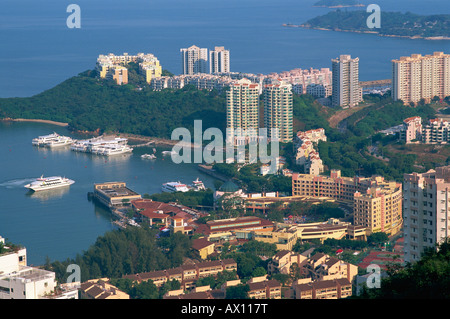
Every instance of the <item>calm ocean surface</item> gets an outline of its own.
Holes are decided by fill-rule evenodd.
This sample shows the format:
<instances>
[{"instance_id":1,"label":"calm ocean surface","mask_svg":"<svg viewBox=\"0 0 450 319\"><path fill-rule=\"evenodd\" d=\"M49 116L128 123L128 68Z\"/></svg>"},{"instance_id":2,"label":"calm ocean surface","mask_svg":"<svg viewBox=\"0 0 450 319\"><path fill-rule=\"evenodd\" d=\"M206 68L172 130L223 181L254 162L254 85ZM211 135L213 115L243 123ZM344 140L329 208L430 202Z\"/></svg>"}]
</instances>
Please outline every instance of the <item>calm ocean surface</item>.
<instances>
[{"instance_id":1,"label":"calm ocean surface","mask_svg":"<svg viewBox=\"0 0 450 319\"><path fill-rule=\"evenodd\" d=\"M316 16L324 14L331 9L311 7L317 0L150 0L75 0L71 1L51 0L2 0L0 14L0 68L3 74L0 78L0 97L30 96L52 87L68 78L86 70L94 68L97 56L103 53L127 53L147 52L155 54L164 68L176 74L180 73L181 67L179 49L193 44L211 49L215 46L224 46L231 51L231 71L258 73L280 72L296 68L310 68L331 67L331 59L341 54L349 54L360 57L360 77L362 81L391 78L390 59L413 53L427 54L437 50L449 51L450 41L437 41L384 38L368 34L355 34L282 27L283 23L301 23ZM384 10L427 14L450 13L450 1L444 0L361 0L365 4L376 3ZM67 6L73 2L81 7L81 29L70 29L66 26Z\"/></svg>"},{"instance_id":2,"label":"calm ocean surface","mask_svg":"<svg viewBox=\"0 0 450 319\"><path fill-rule=\"evenodd\" d=\"M331 59L341 54L349 54L360 57L360 80L388 79L391 75L391 59L414 53L428 54L434 51L450 51L450 41L434 41L379 37L367 34L343 33L282 27L283 23L298 24L326 12L330 9L311 7L316 0L126 0L76 0L72 1L50 0L2 0L0 14L0 97L27 97L49 89L68 78L95 66L98 54L150 52L156 55L164 68L176 74L180 73L179 49L194 44L201 47L225 46L231 52L231 71L258 73L280 72L296 68L312 68L331 67ZM211 188L212 179L199 173L195 165L175 165L171 161L159 159L153 163L141 160L138 153L126 158L107 159L83 154L72 153L68 150L48 151L32 147L31 138L55 131L69 136L66 129L45 124L27 123L0 123L0 235L12 241L26 246L30 264L43 264L47 255L52 260L61 260L73 257L93 244L97 237L112 228L110 214L87 200L87 192L91 191L95 182L124 180L133 189L140 193L159 193L161 183L173 180L180 180L187 183L199 176ZM379 0L362 3L376 3L384 10L427 14L450 13L449 0ZM28 196L23 184L41 175L66 175L77 182L64 192L56 192L50 197ZM66 27L67 5L75 3L81 7L81 29L70 29Z\"/></svg>"},{"instance_id":3,"label":"calm ocean surface","mask_svg":"<svg viewBox=\"0 0 450 319\"><path fill-rule=\"evenodd\" d=\"M53 150L31 146L32 138L54 132L75 137L64 128L47 124L33 123L10 123L0 122L0 235L13 243L22 244L27 248L28 260L30 264L43 264L47 255L52 260L63 260L74 257L94 243L97 237L114 228L110 212L88 200L87 193L92 192L94 183L113 181L124 181L132 189L141 194L160 193L162 183L170 181L181 181L189 184L198 177L208 187L213 188L213 178L198 171L196 164L174 164L169 157L161 156L161 149L157 148L157 160L143 160L139 156L146 152L153 152L151 148L136 148L132 154L113 156L109 158L82 153L72 152L69 147ZM63 189L30 194L23 186L40 175L49 176L64 176L75 180L75 184Z\"/></svg>"}]
</instances>

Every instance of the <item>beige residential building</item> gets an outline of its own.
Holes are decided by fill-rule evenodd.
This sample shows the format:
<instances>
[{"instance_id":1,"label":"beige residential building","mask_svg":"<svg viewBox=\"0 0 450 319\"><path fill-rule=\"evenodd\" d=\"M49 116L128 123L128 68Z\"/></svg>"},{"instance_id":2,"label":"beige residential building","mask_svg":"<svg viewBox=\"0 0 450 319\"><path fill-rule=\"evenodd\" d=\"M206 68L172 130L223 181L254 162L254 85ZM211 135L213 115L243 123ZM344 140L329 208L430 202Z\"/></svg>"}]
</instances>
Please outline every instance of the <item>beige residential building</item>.
<instances>
[{"instance_id":1,"label":"beige residential building","mask_svg":"<svg viewBox=\"0 0 450 319\"><path fill-rule=\"evenodd\" d=\"M384 232L389 235L393 235L399 232L403 224L402 211L402 185L399 183L391 182L369 187L366 192L355 192L354 197L353 212L354 224L366 227L369 233Z\"/></svg>"},{"instance_id":2,"label":"beige residential building","mask_svg":"<svg viewBox=\"0 0 450 319\"><path fill-rule=\"evenodd\" d=\"M249 141L258 139L259 120L259 85L244 78L232 84L226 94L227 112L227 141L232 142L237 145L247 144Z\"/></svg>"},{"instance_id":3,"label":"beige residential building","mask_svg":"<svg viewBox=\"0 0 450 319\"><path fill-rule=\"evenodd\" d=\"M448 121L441 119L437 118L435 119L430 119L428 123L422 127L421 137L422 143L427 144L444 144L448 143L450 135L450 126Z\"/></svg>"},{"instance_id":4,"label":"beige residential building","mask_svg":"<svg viewBox=\"0 0 450 319\"><path fill-rule=\"evenodd\" d=\"M247 283L249 287L248 296L251 299L281 299L281 283L274 279L268 281L265 275L261 277L255 277L249 280Z\"/></svg>"},{"instance_id":5,"label":"beige residential building","mask_svg":"<svg viewBox=\"0 0 450 319\"><path fill-rule=\"evenodd\" d=\"M110 284L108 278L103 278L101 279L97 279L89 280L81 284L80 294L82 299L130 299L130 296L126 293L120 290L116 287Z\"/></svg>"},{"instance_id":6,"label":"beige residential building","mask_svg":"<svg viewBox=\"0 0 450 319\"><path fill-rule=\"evenodd\" d=\"M320 175L324 170L324 166L319 154L314 148L314 144L316 144L320 141L326 141L327 139L324 128L320 128L318 129L310 130L305 132L299 131L296 135L294 139L294 149L296 153L296 164L304 166L304 173L312 175Z\"/></svg>"},{"instance_id":7,"label":"beige residential building","mask_svg":"<svg viewBox=\"0 0 450 319\"><path fill-rule=\"evenodd\" d=\"M414 54L409 57L402 57L392 60L392 96L394 100L402 100L405 104L416 103L423 99L428 103L436 96L442 99L450 95L450 55L439 52L435 52L431 55Z\"/></svg>"},{"instance_id":8,"label":"beige residential building","mask_svg":"<svg viewBox=\"0 0 450 319\"><path fill-rule=\"evenodd\" d=\"M126 67L120 66L116 66L109 68L109 69L106 74L105 78L112 80L114 80L118 85L127 84L128 82L128 70Z\"/></svg>"},{"instance_id":9,"label":"beige residential building","mask_svg":"<svg viewBox=\"0 0 450 319\"><path fill-rule=\"evenodd\" d=\"M404 175L403 195L404 201L404 260L407 262L415 262L420 260L422 252L427 248L435 249L435 245L441 242L450 236L450 219L449 208L450 202L449 198L450 194L450 166L444 166L421 174L417 173L407 174Z\"/></svg>"},{"instance_id":10,"label":"beige residential building","mask_svg":"<svg viewBox=\"0 0 450 319\"><path fill-rule=\"evenodd\" d=\"M298 174L294 173L292 176L293 188L293 196L303 196L329 198L353 203L354 225L366 227L369 233L382 231L392 235L400 231L402 224L402 204L401 199L402 187L400 183L385 181L383 177L375 176L370 178L352 177L342 177L339 170L332 170L329 177L325 176L317 176L306 174Z\"/></svg>"},{"instance_id":11,"label":"beige residential building","mask_svg":"<svg viewBox=\"0 0 450 319\"><path fill-rule=\"evenodd\" d=\"M340 279L327 280L304 283L294 284L292 288L293 292L293 299L339 299L346 298L352 296L352 284L345 278Z\"/></svg>"},{"instance_id":12,"label":"beige residential building","mask_svg":"<svg viewBox=\"0 0 450 319\"><path fill-rule=\"evenodd\" d=\"M355 177L343 177L340 170L331 170L330 176L320 176L308 174L302 174L294 173L292 176L292 195L295 196L322 197L327 197L339 200L353 201L355 191L365 191L369 186L371 182L371 178Z\"/></svg>"},{"instance_id":13,"label":"beige residential building","mask_svg":"<svg viewBox=\"0 0 450 319\"><path fill-rule=\"evenodd\" d=\"M417 116L413 117L411 117L404 120L402 129L401 132L400 130L399 139L406 142L407 144L412 142L413 141L420 141L422 137L422 121L421 117Z\"/></svg>"},{"instance_id":14,"label":"beige residential building","mask_svg":"<svg viewBox=\"0 0 450 319\"><path fill-rule=\"evenodd\" d=\"M292 85L286 82L280 81L277 83L269 84L265 85L263 90L264 104L264 126L268 131L268 138L279 141L284 143L292 141L293 137L293 100Z\"/></svg>"},{"instance_id":15,"label":"beige residential building","mask_svg":"<svg viewBox=\"0 0 450 319\"><path fill-rule=\"evenodd\" d=\"M200 48L194 45L188 48L184 48L180 49L181 56L182 74L192 75L198 73L208 73L208 48Z\"/></svg>"},{"instance_id":16,"label":"beige residential building","mask_svg":"<svg viewBox=\"0 0 450 319\"><path fill-rule=\"evenodd\" d=\"M214 49L209 52L210 64L210 73L214 74L229 73L230 71L230 54L229 50L227 50L222 46L216 46Z\"/></svg>"},{"instance_id":17,"label":"beige residential building","mask_svg":"<svg viewBox=\"0 0 450 319\"><path fill-rule=\"evenodd\" d=\"M345 108L357 106L361 102L363 101L362 94L362 89L359 83L359 58L354 58L352 59L350 55L340 55L340 57L332 60L332 107L341 107Z\"/></svg>"},{"instance_id":18,"label":"beige residential building","mask_svg":"<svg viewBox=\"0 0 450 319\"><path fill-rule=\"evenodd\" d=\"M267 243L276 244L278 250L292 250L297 241L306 242L314 240L318 240L323 243L327 239L341 239L345 238L363 240L365 239L369 230L367 227L359 225L353 225L348 222L342 222L335 219L331 219L326 222L295 224L289 224L277 223L277 228L272 231L248 231L253 239ZM244 232L237 234L244 238Z\"/></svg>"},{"instance_id":19,"label":"beige residential building","mask_svg":"<svg viewBox=\"0 0 450 319\"><path fill-rule=\"evenodd\" d=\"M290 273L291 266L294 264L300 265L307 260L307 257L297 253L295 253L290 250L283 249L279 251L273 256L271 261L268 264L268 273L271 274L275 273L288 274Z\"/></svg>"},{"instance_id":20,"label":"beige residential building","mask_svg":"<svg viewBox=\"0 0 450 319\"><path fill-rule=\"evenodd\" d=\"M185 264L176 268L154 271L140 273L122 276L123 278L132 280L134 282L141 282L151 280L158 287L162 286L163 284L172 280L178 280L184 289L189 289L196 286L196 282L199 278L213 276L217 276L217 274L224 271L228 271L232 272L237 270L237 263L232 259L225 259L221 260L205 261L193 264Z\"/></svg>"}]
</instances>

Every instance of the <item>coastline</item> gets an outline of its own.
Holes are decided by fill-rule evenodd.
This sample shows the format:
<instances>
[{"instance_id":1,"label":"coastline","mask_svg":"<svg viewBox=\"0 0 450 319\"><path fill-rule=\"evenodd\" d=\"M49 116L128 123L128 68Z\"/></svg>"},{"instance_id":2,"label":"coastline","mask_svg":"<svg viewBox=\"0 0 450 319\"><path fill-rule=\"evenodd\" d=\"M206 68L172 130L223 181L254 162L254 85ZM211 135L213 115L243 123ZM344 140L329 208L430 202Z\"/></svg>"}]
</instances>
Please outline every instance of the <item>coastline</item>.
<instances>
[{"instance_id":1,"label":"coastline","mask_svg":"<svg viewBox=\"0 0 450 319\"><path fill-rule=\"evenodd\" d=\"M427 37L417 36L404 36L398 35L380 34L379 32L373 31L363 31L353 30L333 29L307 26L303 25L284 24L281 26L288 27L301 28L317 30L325 31L346 32L356 33L373 34L384 37L389 37L404 38L411 39L416 40L414 39L431 40L429 41L438 40L450 40L450 37L442 36Z\"/></svg>"},{"instance_id":2,"label":"coastline","mask_svg":"<svg viewBox=\"0 0 450 319\"><path fill-rule=\"evenodd\" d=\"M333 9L338 8L342 8L359 7L366 7L366 5L362 4L358 4L356 5L340 5L332 6L322 5L316 6L318 5L313 5L313 7L325 8L329 8Z\"/></svg>"},{"instance_id":3,"label":"coastline","mask_svg":"<svg viewBox=\"0 0 450 319\"><path fill-rule=\"evenodd\" d=\"M69 123L60 122L56 121L49 120L35 119L27 119L19 118L15 119L11 118L4 118L0 120L6 122L10 121L15 122L30 122L43 123L55 125L63 127L68 127L69 125Z\"/></svg>"},{"instance_id":4,"label":"coastline","mask_svg":"<svg viewBox=\"0 0 450 319\"><path fill-rule=\"evenodd\" d=\"M169 146L173 146L181 142L178 140L174 140L156 137L140 135L125 133L104 133L104 135L113 135L125 137L133 141L138 142L142 142L151 143L155 145ZM9 118L2 118L0 121L5 122L26 122L43 123L50 124L63 127L69 127L69 123L60 122L56 121L39 119L31 119L15 118L17 119ZM100 136L99 131L91 132L77 131L75 130L76 133L81 134L85 134L89 135ZM195 147L192 143L190 146Z\"/></svg>"}]
</instances>

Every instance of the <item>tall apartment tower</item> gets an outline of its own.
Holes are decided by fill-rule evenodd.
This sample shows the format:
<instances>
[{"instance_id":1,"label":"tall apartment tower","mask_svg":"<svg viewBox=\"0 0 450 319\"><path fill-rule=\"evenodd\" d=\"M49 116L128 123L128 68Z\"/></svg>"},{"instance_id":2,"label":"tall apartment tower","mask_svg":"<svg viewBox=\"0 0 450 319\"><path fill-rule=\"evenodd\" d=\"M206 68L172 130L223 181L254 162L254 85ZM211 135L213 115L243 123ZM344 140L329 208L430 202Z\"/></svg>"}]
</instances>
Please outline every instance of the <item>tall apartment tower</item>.
<instances>
[{"instance_id":1,"label":"tall apartment tower","mask_svg":"<svg viewBox=\"0 0 450 319\"><path fill-rule=\"evenodd\" d=\"M268 138L277 140L281 142L290 142L293 138L293 100L292 85L286 82L280 81L277 83L269 84L265 85L263 90L264 104L264 127L267 128Z\"/></svg>"},{"instance_id":2,"label":"tall apartment tower","mask_svg":"<svg viewBox=\"0 0 450 319\"><path fill-rule=\"evenodd\" d=\"M332 105L336 107L340 106L344 108L353 107L362 102L362 90L359 84L359 58L352 59L350 55L341 55L340 57L332 60Z\"/></svg>"},{"instance_id":3,"label":"tall apartment tower","mask_svg":"<svg viewBox=\"0 0 450 319\"><path fill-rule=\"evenodd\" d=\"M208 73L208 48L200 48L194 45L188 48L184 48L180 49L181 55L182 70L182 74L191 75L201 73Z\"/></svg>"},{"instance_id":4,"label":"tall apartment tower","mask_svg":"<svg viewBox=\"0 0 450 319\"><path fill-rule=\"evenodd\" d=\"M436 96L442 99L450 95L450 55L442 52L434 52L434 54L423 56L419 54L414 54L409 57L400 57L400 59L392 60L392 96L394 100L402 100L405 104L416 103L423 99L428 103Z\"/></svg>"},{"instance_id":5,"label":"tall apartment tower","mask_svg":"<svg viewBox=\"0 0 450 319\"><path fill-rule=\"evenodd\" d=\"M226 94L227 112L227 141L232 143L232 139L235 145L247 144L252 138L257 138L259 126L259 84L253 83L249 80L244 78L232 84Z\"/></svg>"},{"instance_id":6,"label":"tall apartment tower","mask_svg":"<svg viewBox=\"0 0 450 319\"><path fill-rule=\"evenodd\" d=\"M229 50L225 50L224 46L218 47L216 46L212 52L211 50L209 54L210 72L211 74L228 73L230 72L230 55Z\"/></svg>"},{"instance_id":7,"label":"tall apartment tower","mask_svg":"<svg viewBox=\"0 0 450 319\"><path fill-rule=\"evenodd\" d=\"M404 175L403 197L404 199L404 259L408 262L414 262L420 260L421 256L425 248L430 248L434 249L437 244L450 235L450 216L449 212L450 200L450 166L443 166L422 174L414 173Z\"/></svg>"}]
</instances>

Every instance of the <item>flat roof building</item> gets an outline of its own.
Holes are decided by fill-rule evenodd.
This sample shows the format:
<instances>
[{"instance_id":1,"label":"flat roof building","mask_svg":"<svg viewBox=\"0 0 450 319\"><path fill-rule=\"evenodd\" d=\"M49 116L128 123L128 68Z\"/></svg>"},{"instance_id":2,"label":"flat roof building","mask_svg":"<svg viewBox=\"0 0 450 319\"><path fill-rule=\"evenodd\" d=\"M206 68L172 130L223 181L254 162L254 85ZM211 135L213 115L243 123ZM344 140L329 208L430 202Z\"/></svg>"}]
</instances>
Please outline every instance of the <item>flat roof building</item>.
<instances>
[{"instance_id":1,"label":"flat roof building","mask_svg":"<svg viewBox=\"0 0 450 319\"><path fill-rule=\"evenodd\" d=\"M141 195L140 195L127 187L125 182L108 182L102 183L94 184L94 197L107 207L115 207L123 205L137 199L141 199Z\"/></svg>"}]
</instances>

